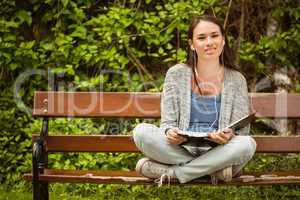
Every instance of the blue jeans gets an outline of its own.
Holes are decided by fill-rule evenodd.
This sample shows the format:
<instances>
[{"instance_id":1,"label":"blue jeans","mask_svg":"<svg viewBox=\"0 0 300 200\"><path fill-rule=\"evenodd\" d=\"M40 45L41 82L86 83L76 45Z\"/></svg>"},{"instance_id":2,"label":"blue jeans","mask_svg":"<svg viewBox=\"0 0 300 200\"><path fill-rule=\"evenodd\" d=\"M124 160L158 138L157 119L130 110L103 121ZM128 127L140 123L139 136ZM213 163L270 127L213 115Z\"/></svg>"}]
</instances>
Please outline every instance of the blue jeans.
<instances>
[{"instance_id":1,"label":"blue jeans","mask_svg":"<svg viewBox=\"0 0 300 200\"><path fill-rule=\"evenodd\" d=\"M146 123L141 123L134 128L133 133L134 142L139 149L145 156L158 162L171 165L180 183L185 183L194 179L207 175L209 175L219 170L232 166L234 176L239 172L254 155L256 148L256 142L251 136L234 136L228 143L214 147L207 151L197 155L191 153L181 146L169 143L163 131L155 125Z\"/></svg>"}]
</instances>

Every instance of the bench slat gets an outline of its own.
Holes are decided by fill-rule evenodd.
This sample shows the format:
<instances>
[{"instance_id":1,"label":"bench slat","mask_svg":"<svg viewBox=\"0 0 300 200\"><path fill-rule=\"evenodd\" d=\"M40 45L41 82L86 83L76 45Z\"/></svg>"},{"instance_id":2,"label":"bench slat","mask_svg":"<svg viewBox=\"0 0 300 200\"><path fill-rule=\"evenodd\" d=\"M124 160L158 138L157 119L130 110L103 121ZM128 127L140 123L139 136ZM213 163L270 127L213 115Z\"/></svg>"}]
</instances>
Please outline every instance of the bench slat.
<instances>
[{"instance_id":1,"label":"bench slat","mask_svg":"<svg viewBox=\"0 0 300 200\"><path fill-rule=\"evenodd\" d=\"M127 117L160 118L160 93L145 93L108 92L102 93L104 92L35 92L34 103L33 116L37 116L64 117L68 116L81 117Z\"/></svg>"},{"instance_id":2,"label":"bench slat","mask_svg":"<svg viewBox=\"0 0 300 200\"><path fill-rule=\"evenodd\" d=\"M61 135L59 136L48 136L46 140L46 151L51 152L140 152L135 145L132 137L128 136L110 135L101 135L79 136L72 136L68 135L68 136Z\"/></svg>"},{"instance_id":3,"label":"bench slat","mask_svg":"<svg viewBox=\"0 0 300 200\"><path fill-rule=\"evenodd\" d=\"M54 170L46 169L44 174L40 174L40 180L50 182L60 182L89 183L112 184L153 184L153 179L149 179L138 175L136 172L132 171L127 172L123 171L111 171L73 170ZM261 173L263 172L246 173L239 177L235 178L229 183L219 182L218 185L266 185L273 184L271 185L280 184L300 184L300 171L291 171L289 172L277 172ZM185 184L191 185L192 184L204 184L211 185L210 177L203 177L203 178L194 180L190 182ZM24 177L27 181L32 181L32 174L25 174ZM172 180L171 183L176 185L180 183L176 180ZM243 182L246 180L251 180L246 176L252 176L252 181L248 182Z\"/></svg>"},{"instance_id":4,"label":"bench slat","mask_svg":"<svg viewBox=\"0 0 300 200\"><path fill-rule=\"evenodd\" d=\"M87 136L69 135L56 135L54 136L48 136L46 139L46 150L49 152L140 152L135 145L132 136L128 135L91 135ZM257 153L300 153L300 137L292 136L253 136L257 143ZM34 135L32 140L34 140L39 136Z\"/></svg>"},{"instance_id":5,"label":"bench slat","mask_svg":"<svg viewBox=\"0 0 300 200\"><path fill-rule=\"evenodd\" d=\"M35 92L33 114L34 116L65 117L69 116L78 117L113 117L146 118L160 118L160 93L149 93L141 92L137 93L121 92L66 92L39 91ZM285 118L300 118L300 94L270 93L250 93L252 110L256 111L258 117Z\"/></svg>"},{"instance_id":6,"label":"bench slat","mask_svg":"<svg viewBox=\"0 0 300 200\"><path fill-rule=\"evenodd\" d=\"M250 94L251 98L251 102L252 110L257 111L256 116L259 117L283 118L300 118L300 94L298 93L252 93Z\"/></svg>"}]
</instances>

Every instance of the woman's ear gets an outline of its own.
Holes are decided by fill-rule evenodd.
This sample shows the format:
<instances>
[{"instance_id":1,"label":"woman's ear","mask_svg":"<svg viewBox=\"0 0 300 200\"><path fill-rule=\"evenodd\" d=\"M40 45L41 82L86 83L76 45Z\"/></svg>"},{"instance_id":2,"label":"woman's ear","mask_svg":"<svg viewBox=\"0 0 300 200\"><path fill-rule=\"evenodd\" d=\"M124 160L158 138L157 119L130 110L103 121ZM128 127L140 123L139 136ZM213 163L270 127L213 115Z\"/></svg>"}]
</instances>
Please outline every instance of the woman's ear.
<instances>
[{"instance_id":1,"label":"woman's ear","mask_svg":"<svg viewBox=\"0 0 300 200\"><path fill-rule=\"evenodd\" d=\"M193 52L195 49L192 43L192 40L190 38L188 41L190 47Z\"/></svg>"}]
</instances>

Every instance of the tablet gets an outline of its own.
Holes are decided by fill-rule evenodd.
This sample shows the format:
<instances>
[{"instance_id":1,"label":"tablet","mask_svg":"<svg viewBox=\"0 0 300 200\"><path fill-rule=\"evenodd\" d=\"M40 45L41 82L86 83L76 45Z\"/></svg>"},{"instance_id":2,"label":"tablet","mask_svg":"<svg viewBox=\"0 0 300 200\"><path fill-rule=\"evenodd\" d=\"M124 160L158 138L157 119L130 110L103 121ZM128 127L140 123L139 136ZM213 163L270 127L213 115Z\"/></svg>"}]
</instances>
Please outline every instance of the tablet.
<instances>
[{"instance_id":1,"label":"tablet","mask_svg":"<svg viewBox=\"0 0 300 200\"><path fill-rule=\"evenodd\" d=\"M255 113L252 113L232 123L226 127L224 128L230 128L234 130L238 130L245 127L247 125L253 120L255 119Z\"/></svg>"}]
</instances>

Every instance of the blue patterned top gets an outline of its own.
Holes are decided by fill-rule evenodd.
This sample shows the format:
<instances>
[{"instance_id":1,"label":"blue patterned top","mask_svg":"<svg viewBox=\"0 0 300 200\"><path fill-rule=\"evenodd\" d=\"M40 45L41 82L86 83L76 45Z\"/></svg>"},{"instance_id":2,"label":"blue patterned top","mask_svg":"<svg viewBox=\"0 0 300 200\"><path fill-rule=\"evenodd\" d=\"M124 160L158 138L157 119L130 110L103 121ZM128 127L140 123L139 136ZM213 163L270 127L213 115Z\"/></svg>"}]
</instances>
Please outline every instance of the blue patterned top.
<instances>
[{"instance_id":1,"label":"blue patterned top","mask_svg":"<svg viewBox=\"0 0 300 200\"><path fill-rule=\"evenodd\" d=\"M204 96L199 94L192 91L191 94L191 107L190 122L189 126L188 131L205 132L211 132L218 129L221 100L221 94L214 96Z\"/></svg>"}]
</instances>

